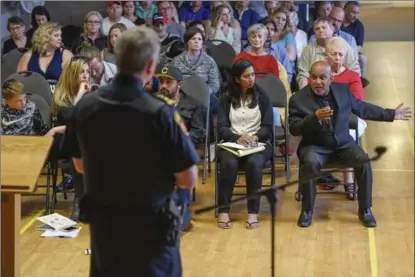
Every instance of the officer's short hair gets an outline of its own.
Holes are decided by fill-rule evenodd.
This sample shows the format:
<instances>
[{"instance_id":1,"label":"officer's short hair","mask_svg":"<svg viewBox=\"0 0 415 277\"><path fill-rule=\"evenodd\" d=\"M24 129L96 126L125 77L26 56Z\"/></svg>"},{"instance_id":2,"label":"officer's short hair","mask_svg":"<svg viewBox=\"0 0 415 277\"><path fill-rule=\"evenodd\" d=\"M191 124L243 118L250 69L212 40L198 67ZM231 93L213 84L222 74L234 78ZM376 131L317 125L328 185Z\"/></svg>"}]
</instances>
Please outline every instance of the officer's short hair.
<instances>
[{"instance_id":1,"label":"officer's short hair","mask_svg":"<svg viewBox=\"0 0 415 277\"><path fill-rule=\"evenodd\" d=\"M141 72L144 70L147 63L153 60L157 63L160 51L160 41L159 37L154 30L144 25L143 25L129 29L122 33L115 46L116 63L118 67L119 72L130 74Z\"/></svg>"}]
</instances>

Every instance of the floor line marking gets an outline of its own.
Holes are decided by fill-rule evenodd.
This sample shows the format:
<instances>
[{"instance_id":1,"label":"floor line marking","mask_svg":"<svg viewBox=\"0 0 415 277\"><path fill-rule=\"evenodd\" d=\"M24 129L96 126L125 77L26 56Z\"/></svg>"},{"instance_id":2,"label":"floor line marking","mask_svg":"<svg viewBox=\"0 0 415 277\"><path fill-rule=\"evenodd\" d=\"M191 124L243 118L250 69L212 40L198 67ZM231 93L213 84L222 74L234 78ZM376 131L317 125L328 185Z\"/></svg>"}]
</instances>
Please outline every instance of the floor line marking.
<instances>
[{"instance_id":1,"label":"floor line marking","mask_svg":"<svg viewBox=\"0 0 415 277\"><path fill-rule=\"evenodd\" d=\"M31 218L20 230L20 235L23 235L33 224L37 219L40 216L46 211L43 209L34 214Z\"/></svg>"}]
</instances>

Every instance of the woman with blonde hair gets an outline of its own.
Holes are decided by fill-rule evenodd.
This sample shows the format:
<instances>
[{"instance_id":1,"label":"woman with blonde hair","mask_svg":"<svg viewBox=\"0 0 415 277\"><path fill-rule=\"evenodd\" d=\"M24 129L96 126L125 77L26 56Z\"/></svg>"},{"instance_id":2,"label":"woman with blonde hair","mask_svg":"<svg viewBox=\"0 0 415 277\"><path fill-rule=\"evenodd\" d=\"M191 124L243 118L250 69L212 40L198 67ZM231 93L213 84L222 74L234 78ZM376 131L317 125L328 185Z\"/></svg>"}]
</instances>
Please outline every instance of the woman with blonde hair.
<instances>
[{"instance_id":1,"label":"woman with blonde hair","mask_svg":"<svg viewBox=\"0 0 415 277\"><path fill-rule=\"evenodd\" d=\"M212 20L212 24L209 30L208 35L209 40L220 40L225 41L231 45L232 45L237 55L241 50L241 29L239 25L235 25L233 15L233 10L225 5L220 5L215 8L213 13Z\"/></svg>"},{"instance_id":2,"label":"woman with blonde hair","mask_svg":"<svg viewBox=\"0 0 415 277\"><path fill-rule=\"evenodd\" d=\"M289 14L285 9L279 8L273 13L272 18L276 24L276 29L273 41L278 43L282 45L286 50L293 67L295 66L294 62L295 62L297 58L295 40L294 34L292 32L288 23L289 19Z\"/></svg>"},{"instance_id":3,"label":"woman with blonde hair","mask_svg":"<svg viewBox=\"0 0 415 277\"><path fill-rule=\"evenodd\" d=\"M105 48L102 52L102 60L116 65L116 61L114 51L114 47L116 43L122 32L123 32L128 29L127 28L123 23L116 23L111 26L111 27L108 34L108 43L107 48Z\"/></svg>"},{"instance_id":4,"label":"woman with blonde hair","mask_svg":"<svg viewBox=\"0 0 415 277\"><path fill-rule=\"evenodd\" d=\"M53 114L57 117L57 126L66 126L72 113L73 108L76 104L83 96L83 95L91 90L89 79L90 78L88 62L84 57L78 56L74 56L64 67L61 78L58 83L53 98ZM73 208L71 219L77 221L79 216L79 201L83 194L83 186L82 175L75 171L72 162L71 164L71 173L73 181L75 193ZM70 159L68 148L70 146L64 143L60 155Z\"/></svg>"},{"instance_id":5,"label":"woman with blonde hair","mask_svg":"<svg viewBox=\"0 0 415 277\"><path fill-rule=\"evenodd\" d=\"M46 23L39 26L35 32L32 39L32 47L23 55L18 64L17 68L17 72L31 71L42 74L52 87L59 79L61 75L63 66L73 56L70 51L63 49L63 45L61 35L62 34L60 25L57 23Z\"/></svg>"},{"instance_id":6,"label":"woman with blonde hair","mask_svg":"<svg viewBox=\"0 0 415 277\"><path fill-rule=\"evenodd\" d=\"M83 24L84 31L79 38L74 41L71 49L74 54L79 54L79 47L85 43L89 45L97 47L101 51L106 47L107 43L107 36L103 35L102 28L102 23L103 19L100 13L96 11L91 11L85 16L84 21L84 26Z\"/></svg>"}]
</instances>

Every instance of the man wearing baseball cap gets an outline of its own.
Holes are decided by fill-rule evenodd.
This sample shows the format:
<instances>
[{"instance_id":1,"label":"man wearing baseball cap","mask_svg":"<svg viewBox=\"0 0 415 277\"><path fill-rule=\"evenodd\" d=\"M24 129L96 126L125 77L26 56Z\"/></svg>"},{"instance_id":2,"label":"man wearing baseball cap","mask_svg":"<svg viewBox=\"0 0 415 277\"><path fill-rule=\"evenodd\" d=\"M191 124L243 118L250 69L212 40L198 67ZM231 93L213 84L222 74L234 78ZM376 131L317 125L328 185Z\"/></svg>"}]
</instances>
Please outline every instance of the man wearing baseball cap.
<instances>
[{"instance_id":1,"label":"man wearing baseball cap","mask_svg":"<svg viewBox=\"0 0 415 277\"><path fill-rule=\"evenodd\" d=\"M102 31L104 35L108 36L109 31L112 25L116 23L122 23L128 28L136 27L134 23L128 19L122 16L122 5L121 1L108 1L106 5L106 11L108 15L108 17L104 18L102 24Z\"/></svg>"},{"instance_id":2,"label":"man wearing baseball cap","mask_svg":"<svg viewBox=\"0 0 415 277\"><path fill-rule=\"evenodd\" d=\"M159 78L160 82L160 92L154 95L171 105L175 106L176 110L182 119L174 119L181 121L177 123L183 126L187 131L196 148L198 144L203 142L205 135L205 120L207 111L200 105L198 101L187 95L182 91L180 89L182 85L183 76L180 70L177 67L160 64L157 69L155 76ZM190 191L186 189L177 189L177 191L179 198L178 204L184 206L183 219L181 226L181 231L188 231L194 227L194 223L191 219L191 215L187 207L190 202Z\"/></svg>"},{"instance_id":3,"label":"man wearing baseball cap","mask_svg":"<svg viewBox=\"0 0 415 277\"><path fill-rule=\"evenodd\" d=\"M152 24L153 28L159 36L161 45L160 54L160 60L166 59L166 63L170 58L170 60L184 51L185 47L184 43L181 40L177 35L170 34L168 31L168 19L166 15L158 12L153 15ZM175 49L181 49L181 51L171 51Z\"/></svg>"}]
</instances>

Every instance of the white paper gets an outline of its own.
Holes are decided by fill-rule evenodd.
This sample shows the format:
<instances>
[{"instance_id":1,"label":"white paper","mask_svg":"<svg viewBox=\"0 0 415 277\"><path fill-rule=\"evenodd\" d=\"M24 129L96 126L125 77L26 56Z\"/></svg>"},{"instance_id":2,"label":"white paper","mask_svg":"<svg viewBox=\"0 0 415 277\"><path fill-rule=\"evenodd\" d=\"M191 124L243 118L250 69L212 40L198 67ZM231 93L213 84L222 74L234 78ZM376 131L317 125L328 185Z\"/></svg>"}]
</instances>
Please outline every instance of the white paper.
<instances>
[{"instance_id":1,"label":"white paper","mask_svg":"<svg viewBox=\"0 0 415 277\"><path fill-rule=\"evenodd\" d=\"M44 216L38 218L36 219L50 226L55 230L63 230L77 225L77 222L70 220L70 219L56 213Z\"/></svg>"},{"instance_id":2,"label":"white paper","mask_svg":"<svg viewBox=\"0 0 415 277\"><path fill-rule=\"evenodd\" d=\"M245 146L237 143L229 142L224 142L226 143L222 143L218 144L218 146L222 146L226 147L240 150L244 150L259 147L265 145L264 143L258 142L258 146L251 147L249 146Z\"/></svg>"},{"instance_id":3,"label":"white paper","mask_svg":"<svg viewBox=\"0 0 415 277\"><path fill-rule=\"evenodd\" d=\"M46 230L41 236L41 237L50 238L73 238L77 237L82 227L80 227L76 229L71 231L50 230Z\"/></svg>"}]
</instances>

